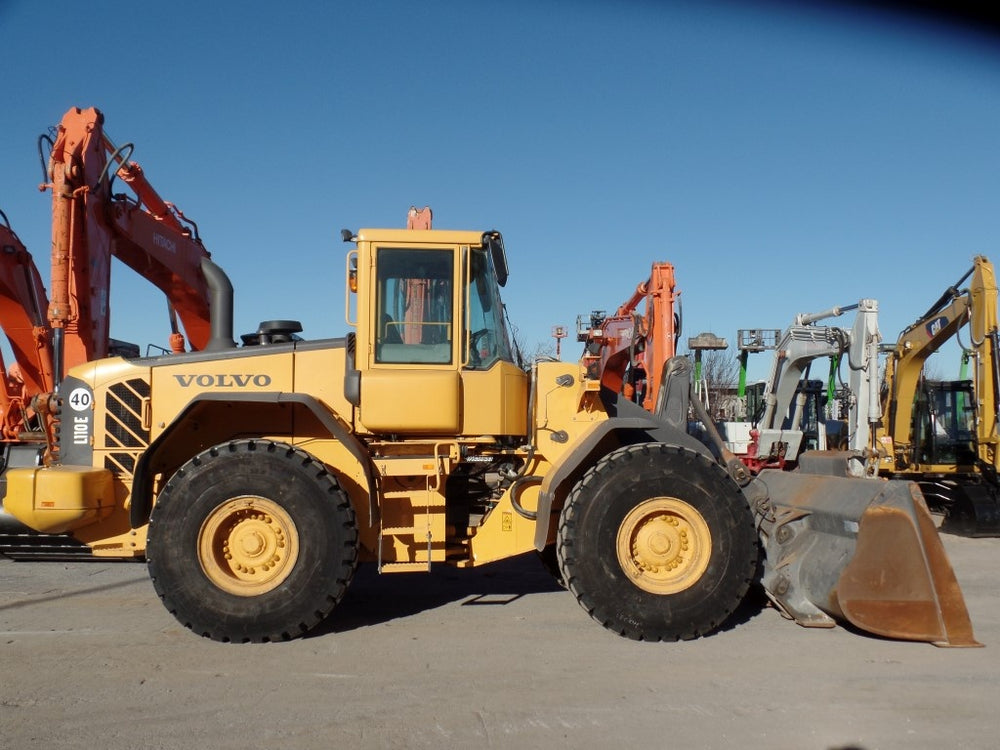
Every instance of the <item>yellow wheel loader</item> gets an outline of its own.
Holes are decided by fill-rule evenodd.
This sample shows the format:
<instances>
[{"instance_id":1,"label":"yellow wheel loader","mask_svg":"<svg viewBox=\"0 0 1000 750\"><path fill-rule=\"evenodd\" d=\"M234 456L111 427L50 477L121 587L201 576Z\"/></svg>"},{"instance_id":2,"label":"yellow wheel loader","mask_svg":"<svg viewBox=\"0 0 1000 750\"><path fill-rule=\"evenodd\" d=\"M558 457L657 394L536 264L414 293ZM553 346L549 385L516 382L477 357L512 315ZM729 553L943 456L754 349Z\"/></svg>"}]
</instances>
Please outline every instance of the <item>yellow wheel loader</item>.
<instances>
[{"instance_id":1,"label":"yellow wheel loader","mask_svg":"<svg viewBox=\"0 0 1000 750\"><path fill-rule=\"evenodd\" d=\"M500 233L417 229L345 230L348 334L340 339L302 340L295 321L267 321L239 347L233 342L230 286L216 280L211 350L134 359L112 358L74 367L60 384L54 406L57 461L7 470L5 509L34 530L71 533L102 556L146 556L155 591L178 620L198 634L222 641L274 641L300 636L329 615L344 595L359 562L376 564L381 572L428 570L433 564L470 568L535 550L555 559L566 586L595 621L630 639L673 641L706 635L721 627L758 579L781 610L803 625L830 627L839 618L879 635L957 646L977 645L960 590L919 492L912 483L848 478L838 461L804 461L798 472L762 472L756 479L685 432L691 382L683 360L672 360L658 408L652 413L603 387L577 363L539 361L524 369L513 350L500 294L509 274Z\"/></svg>"}]
</instances>

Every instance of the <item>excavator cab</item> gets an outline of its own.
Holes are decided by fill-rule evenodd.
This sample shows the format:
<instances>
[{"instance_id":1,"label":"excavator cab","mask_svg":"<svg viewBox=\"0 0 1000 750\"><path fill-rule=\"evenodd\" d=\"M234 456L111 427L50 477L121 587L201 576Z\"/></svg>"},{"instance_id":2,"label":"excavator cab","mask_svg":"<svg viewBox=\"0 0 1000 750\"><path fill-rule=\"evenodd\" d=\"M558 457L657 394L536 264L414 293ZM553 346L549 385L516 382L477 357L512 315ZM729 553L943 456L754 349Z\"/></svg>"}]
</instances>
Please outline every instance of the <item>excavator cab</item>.
<instances>
[{"instance_id":1,"label":"excavator cab","mask_svg":"<svg viewBox=\"0 0 1000 750\"><path fill-rule=\"evenodd\" d=\"M957 381L925 381L919 390L914 403L915 464L922 465L963 467L964 471L970 471L976 460L978 450L976 436L976 406L972 380Z\"/></svg>"}]
</instances>

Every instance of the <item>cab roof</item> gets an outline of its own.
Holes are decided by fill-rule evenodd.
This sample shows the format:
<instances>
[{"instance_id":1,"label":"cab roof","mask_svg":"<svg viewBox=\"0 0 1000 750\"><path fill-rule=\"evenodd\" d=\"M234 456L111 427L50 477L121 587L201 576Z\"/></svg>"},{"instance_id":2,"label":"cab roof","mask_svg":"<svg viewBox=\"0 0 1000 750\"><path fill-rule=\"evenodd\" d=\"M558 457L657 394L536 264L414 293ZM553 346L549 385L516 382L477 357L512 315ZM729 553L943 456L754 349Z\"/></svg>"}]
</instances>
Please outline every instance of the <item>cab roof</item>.
<instances>
[{"instance_id":1,"label":"cab roof","mask_svg":"<svg viewBox=\"0 0 1000 750\"><path fill-rule=\"evenodd\" d=\"M359 242L373 242L378 244L391 243L398 243L402 245L424 244L431 245L459 245L482 246L484 232L480 231L458 230L425 230L364 228L358 231L354 239Z\"/></svg>"}]
</instances>

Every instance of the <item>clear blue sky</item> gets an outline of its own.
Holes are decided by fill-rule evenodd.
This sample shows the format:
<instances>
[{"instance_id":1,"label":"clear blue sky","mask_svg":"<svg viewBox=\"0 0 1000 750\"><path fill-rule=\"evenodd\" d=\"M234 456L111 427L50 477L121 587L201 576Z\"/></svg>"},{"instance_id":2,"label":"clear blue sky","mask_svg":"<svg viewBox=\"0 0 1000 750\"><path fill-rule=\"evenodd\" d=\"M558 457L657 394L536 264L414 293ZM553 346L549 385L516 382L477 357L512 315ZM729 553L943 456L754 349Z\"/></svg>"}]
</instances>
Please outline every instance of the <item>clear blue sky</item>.
<instances>
[{"instance_id":1,"label":"clear blue sky","mask_svg":"<svg viewBox=\"0 0 1000 750\"><path fill-rule=\"evenodd\" d=\"M3 116L0 125L0 205L48 277L49 196L36 191L42 177L35 140L71 106L98 106L114 141L135 143L134 155L160 193L198 223L206 246L235 283L237 333L251 331L264 318L300 318L310 339L344 334L342 227L403 226L410 204L433 206L436 227L503 231L512 271L504 299L528 349L549 343L552 325L574 327L576 315L621 304L657 259L674 262L683 298L685 337L709 330L734 342L738 327L784 328L795 314L872 297L880 301L882 337L891 341L969 267L976 253L1000 262L1000 95L1000 54L996 40L890 15L745 2L570 2L566 1L302 3L242 2L53 2L0 0ZM157 292L118 267L112 299L112 336L142 344L165 341L166 314ZM942 376L957 375L957 353L940 365ZM568 339L562 356L575 357L579 345ZM750 375L767 375L763 356Z\"/></svg>"}]
</instances>

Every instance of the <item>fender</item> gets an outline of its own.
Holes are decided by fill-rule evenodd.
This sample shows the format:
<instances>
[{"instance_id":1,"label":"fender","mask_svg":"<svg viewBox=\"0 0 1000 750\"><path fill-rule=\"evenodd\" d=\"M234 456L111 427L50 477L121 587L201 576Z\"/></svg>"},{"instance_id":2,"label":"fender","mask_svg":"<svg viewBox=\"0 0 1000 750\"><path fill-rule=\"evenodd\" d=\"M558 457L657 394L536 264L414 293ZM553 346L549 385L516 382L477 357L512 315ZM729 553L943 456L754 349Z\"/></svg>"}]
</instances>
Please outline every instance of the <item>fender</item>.
<instances>
[{"instance_id":1,"label":"fender","mask_svg":"<svg viewBox=\"0 0 1000 750\"><path fill-rule=\"evenodd\" d=\"M306 407L328 431L332 437L341 442L363 467L369 495L370 517L375 519L374 496L374 481L368 452L354 434L347 429L315 398L306 394L278 392L270 393L262 392L245 394L219 393L204 393L193 398L139 458L136 464L131 498L130 521L132 528L137 528L148 523L152 509L152 473L148 466L160 446L167 442L176 428L198 404L206 402L228 402L274 404L297 404Z\"/></svg>"},{"instance_id":2,"label":"fender","mask_svg":"<svg viewBox=\"0 0 1000 750\"><path fill-rule=\"evenodd\" d=\"M539 490L535 534L535 548L541 552L546 545L554 500L557 492L587 467L592 466L597 462L588 459L598 448L602 441L610 435L620 435L619 445L653 442L681 446L703 454L716 461L709 448L692 436L641 408L637 405L602 388L602 398L611 417L595 424L591 430L581 437L562 459L557 467L546 475Z\"/></svg>"}]
</instances>

